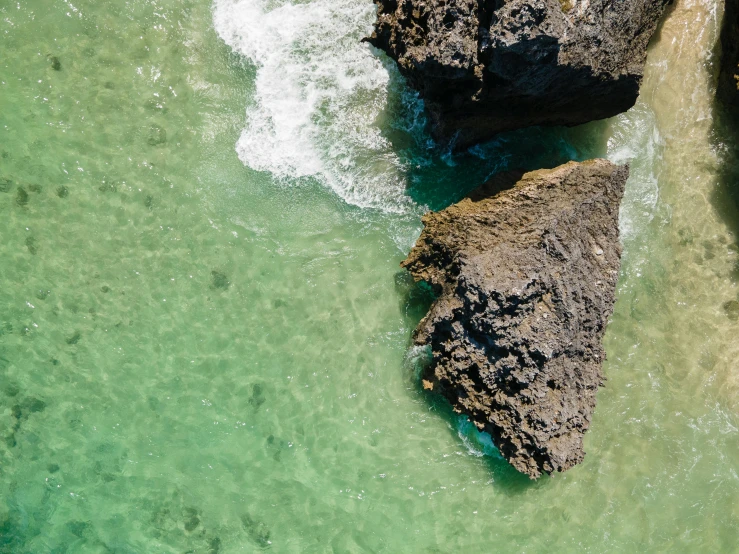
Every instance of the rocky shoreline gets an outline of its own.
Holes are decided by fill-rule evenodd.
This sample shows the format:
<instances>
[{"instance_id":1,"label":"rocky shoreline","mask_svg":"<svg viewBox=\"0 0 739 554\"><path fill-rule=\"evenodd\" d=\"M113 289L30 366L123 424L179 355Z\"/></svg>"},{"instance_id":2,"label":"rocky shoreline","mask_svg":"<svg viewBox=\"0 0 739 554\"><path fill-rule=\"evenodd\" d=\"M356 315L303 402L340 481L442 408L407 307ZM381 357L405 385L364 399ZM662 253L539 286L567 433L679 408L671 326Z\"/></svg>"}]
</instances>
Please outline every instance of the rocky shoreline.
<instances>
[{"instance_id":1,"label":"rocky shoreline","mask_svg":"<svg viewBox=\"0 0 739 554\"><path fill-rule=\"evenodd\" d=\"M448 399L455 411L466 414L479 429L490 433L503 456L518 470L536 479L543 473L561 472L584 460L583 435L588 428L595 405L597 388L604 382L601 368L605 355L601 341L613 309L621 252L618 229L619 207L629 169L600 159L580 164L572 162L552 170L542 170L524 174L511 189L502 190L521 174L500 176L455 205L424 217L424 230L403 265L418 280L431 284L438 297L414 333L414 343L431 348L431 361L423 373L423 385Z\"/></svg>"},{"instance_id":2,"label":"rocky shoreline","mask_svg":"<svg viewBox=\"0 0 739 554\"><path fill-rule=\"evenodd\" d=\"M378 6L376 28L368 41L394 59L410 86L418 90L425 102L431 121L431 133L437 141L462 149L505 131L536 125L576 125L617 115L633 106L638 96L648 45L669 0L639 0L612 2L604 0L464 0L453 2L442 0L374 0Z\"/></svg>"},{"instance_id":3,"label":"rocky shoreline","mask_svg":"<svg viewBox=\"0 0 739 554\"><path fill-rule=\"evenodd\" d=\"M424 217L424 231L403 265L419 281L428 282L439 296L416 330L414 341L430 348L433 358L424 375L423 386L446 397L456 411L467 415L479 429L489 432L502 454L516 469L532 477L568 469L584 460L583 435L588 428L603 377L601 368L605 355L601 341L613 307L620 260L618 215L628 170L601 159L578 164L573 162L555 169L498 176L456 205ZM366 40L393 58L410 86L420 92L429 115L431 135L444 146L459 150L509 130L538 125L572 126L622 113L634 105L638 96L649 43L670 0L635 0L628 2L588 0L375 0L378 8L375 32Z\"/></svg>"}]
</instances>

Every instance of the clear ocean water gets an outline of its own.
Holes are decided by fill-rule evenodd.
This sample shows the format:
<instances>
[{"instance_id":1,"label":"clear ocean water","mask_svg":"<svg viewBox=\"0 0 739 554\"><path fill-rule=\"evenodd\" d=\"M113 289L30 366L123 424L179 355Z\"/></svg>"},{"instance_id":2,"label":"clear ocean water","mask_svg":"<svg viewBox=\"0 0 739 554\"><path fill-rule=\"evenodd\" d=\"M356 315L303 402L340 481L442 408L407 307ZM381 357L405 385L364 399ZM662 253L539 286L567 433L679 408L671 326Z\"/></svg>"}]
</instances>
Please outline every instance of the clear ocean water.
<instances>
[{"instance_id":1,"label":"clear ocean water","mask_svg":"<svg viewBox=\"0 0 739 554\"><path fill-rule=\"evenodd\" d=\"M628 114L575 129L522 130L458 155L436 149L424 130L423 108L387 59L358 41L370 32L375 10L369 0L0 0L0 553L113 553L685 552L739 551L739 273L736 141L713 102L716 39L722 13L720 0L677 0L651 47L640 101ZM409 338L429 302L398 267L421 230L420 215L453 202L493 173L509 167L539 168L598 155L632 165L621 217L624 257L615 312L606 337L608 380L586 440L586 463L566 473L532 482L509 468L486 437L418 388Z\"/></svg>"}]
</instances>

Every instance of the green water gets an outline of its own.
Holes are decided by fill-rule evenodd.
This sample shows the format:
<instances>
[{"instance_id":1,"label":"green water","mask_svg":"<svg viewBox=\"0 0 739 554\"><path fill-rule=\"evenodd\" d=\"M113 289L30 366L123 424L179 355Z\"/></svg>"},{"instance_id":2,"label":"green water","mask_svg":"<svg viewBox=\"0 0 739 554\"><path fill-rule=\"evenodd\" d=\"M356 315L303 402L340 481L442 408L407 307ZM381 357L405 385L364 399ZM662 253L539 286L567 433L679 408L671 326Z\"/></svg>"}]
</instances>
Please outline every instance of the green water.
<instances>
[{"instance_id":1,"label":"green water","mask_svg":"<svg viewBox=\"0 0 739 554\"><path fill-rule=\"evenodd\" d=\"M0 553L370 552L737 552L739 541L739 309L737 219L726 176L734 144L721 133L712 104L712 53L720 17L717 0L678 0L650 53L642 98L629 114L578 129L517 132L455 158L429 147L414 101L392 70L367 51L350 73L337 75L334 62L366 33L372 16L371 0L297 2L245 0L76 1L0 0L0 515ZM428 301L397 268L418 234L424 206L442 207L499 168L543 166L596 155L633 163L622 215L624 259L616 311L606 335L608 381L586 440L586 463L564 474L529 483L500 459L486 439L417 388L408 340ZM235 28L285 7L293 16L274 18L297 32L271 35L264 48L249 52L254 36L219 31L238 52L222 41L214 26L233 20ZM307 7L345 34L340 42L331 34L301 32ZM298 70L275 81L270 70Z\"/></svg>"}]
</instances>

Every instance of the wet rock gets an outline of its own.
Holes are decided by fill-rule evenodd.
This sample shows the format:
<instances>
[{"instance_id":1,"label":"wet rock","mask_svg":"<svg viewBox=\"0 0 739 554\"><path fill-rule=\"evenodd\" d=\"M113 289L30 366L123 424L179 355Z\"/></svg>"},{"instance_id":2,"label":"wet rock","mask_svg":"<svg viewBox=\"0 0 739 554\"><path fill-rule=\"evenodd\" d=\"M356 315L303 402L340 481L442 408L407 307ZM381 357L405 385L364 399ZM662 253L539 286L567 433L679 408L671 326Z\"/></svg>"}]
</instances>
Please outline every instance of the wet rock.
<instances>
[{"instance_id":1,"label":"wet rock","mask_svg":"<svg viewBox=\"0 0 739 554\"><path fill-rule=\"evenodd\" d=\"M13 187L13 182L11 179L5 178L0 178L0 193L8 193Z\"/></svg>"},{"instance_id":2,"label":"wet rock","mask_svg":"<svg viewBox=\"0 0 739 554\"><path fill-rule=\"evenodd\" d=\"M147 143L152 146L158 146L166 143L167 139L167 134L165 130L158 125L152 124L149 129L147 135Z\"/></svg>"},{"instance_id":3,"label":"wet rock","mask_svg":"<svg viewBox=\"0 0 739 554\"><path fill-rule=\"evenodd\" d=\"M730 320L735 321L739 320L739 301L735 300L731 300L724 303L723 305L723 309L727 316Z\"/></svg>"},{"instance_id":4,"label":"wet rock","mask_svg":"<svg viewBox=\"0 0 739 554\"><path fill-rule=\"evenodd\" d=\"M228 278L224 273L215 270L211 272L211 288L214 289L226 290L230 287L230 282Z\"/></svg>"},{"instance_id":5,"label":"wet rock","mask_svg":"<svg viewBox=\"0 0 739 554\"><path fill-rule=\"evenodd\" d=\"M59 198L65 198L69 195L69 191L67 187L62 185L63 186L59 186L56 190L56 193Z\"/></svg>"},{"instance_id":6,"label":"wet rock","mask_svg":"<svg viewBox=\"0 0 739 554\"><path fill-rule=\"evenodd\" d=\"M567 470L584 459L583 435L588 428L596 401L596 391L603 382L601 367L605 354L601 341L613 307L621 253L618 231L618 212L629 170L601 159L580 164L572 162L554 169L527 173L510 189L491 194L500 184L481 188L466 199L438 213L424 215L424 230L403 265L416 280L428 282L438 297L414 333L414 342L430 349L430 360L422 375L424 387L446 397L456 412L466 414L479 429L490 433L501 454L518 470L536 479L543 473Z\"/></svg>"},{"instance_id":7,"label":"wet rock","mask_svg":"<svg viewBox=\"0 0 739 554\"><path fill-rule=\"evenodd\" d=\"M49 290L39 289L36 294L36 298L39 300L46 300L50 294L52 292Z\"/></svg>"},{"instance_id":8,"label":"wet rock","mask_svg":"<svg viewBox=\"0 0 739 554\"><path fill-rule=\"evenodd\" d=\"M62 68L61 62L57 56L50 55L48 58L50 64L53 70L58 71L60 71Z\"/></svg>"},{"instance_id":9,"label":"wet rock","mask_svg":"<svg viewBox=\"0 0 739 554\"><path fill-rule=\"evenodd\" d=\"M26 190L22 187L18 187L16 194L16 204L21 207L27 206L29 200L29 196Z\"/></svg>"},{"instance_id":10,"label":"wet rock","mask_svg":"<svg viewBox=\"0 0 739 554\"><path fill-rule=\"evenodd\" d=\"M242 523L245 530L250 539L257 545L261 547L266 547L270 545L270 531L266 525L263 522L256 519L249 514L244 514L242 517Z\"/></svg>"},{"instance_id":11,"label":"wet rock","mask_svg":"<svg viewBox=\"0 0 739 554\"><path fill-rule=\"evenodd\" d=\"M641 82L648 43L669 0L637 0L612 2L607 0L461 0L457 2L442 0L374 0L378 5L378 15L374 32L368 40L395 60L409 84L421 93L430 116L432 134L438 140L462 148L487 139L500 132L536 125L575 125L612 116L627 110L635 104Z\"/></svg>"}]
</instances>

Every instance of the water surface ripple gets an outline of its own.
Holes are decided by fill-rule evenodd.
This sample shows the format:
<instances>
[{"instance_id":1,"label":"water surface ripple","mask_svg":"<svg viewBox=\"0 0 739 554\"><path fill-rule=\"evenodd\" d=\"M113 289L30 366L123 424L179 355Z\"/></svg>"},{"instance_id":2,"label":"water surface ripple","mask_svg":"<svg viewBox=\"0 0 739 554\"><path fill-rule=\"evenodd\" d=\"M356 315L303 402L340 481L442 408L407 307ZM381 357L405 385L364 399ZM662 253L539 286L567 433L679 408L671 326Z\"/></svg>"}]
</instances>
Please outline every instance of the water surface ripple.
<instances>
[{"instance_id":1,"label":"water surface ripple","mask_svg":"<svg viewBox=\"0 0 739 554\"><path fill-rule=\"evenodd\" d=\"M612 120L569 130L533 130L509 134L458 157L436 150L425 135L419 104L384 58L358 42L372 26L372 0L252 0L52 1L0 2L0 307L0 553L364 552L735 552L739 539L739 493L737 221L731 207L715 208L725 154L736 146L717 135L712 99L712 53L721 13L718 0L678 0L650 53L642 96L634 110ZM427 206L441 208L500 168L545 166L598 154L633 165L622 214L624 261L615 313L606 337L608 381L586 440L586 462L568 473L532 483L511 470L485 438L418 391L407 349L411 332L427 306L397 267L420 231L420 215Z\"/></svg>"}]
</instances>

